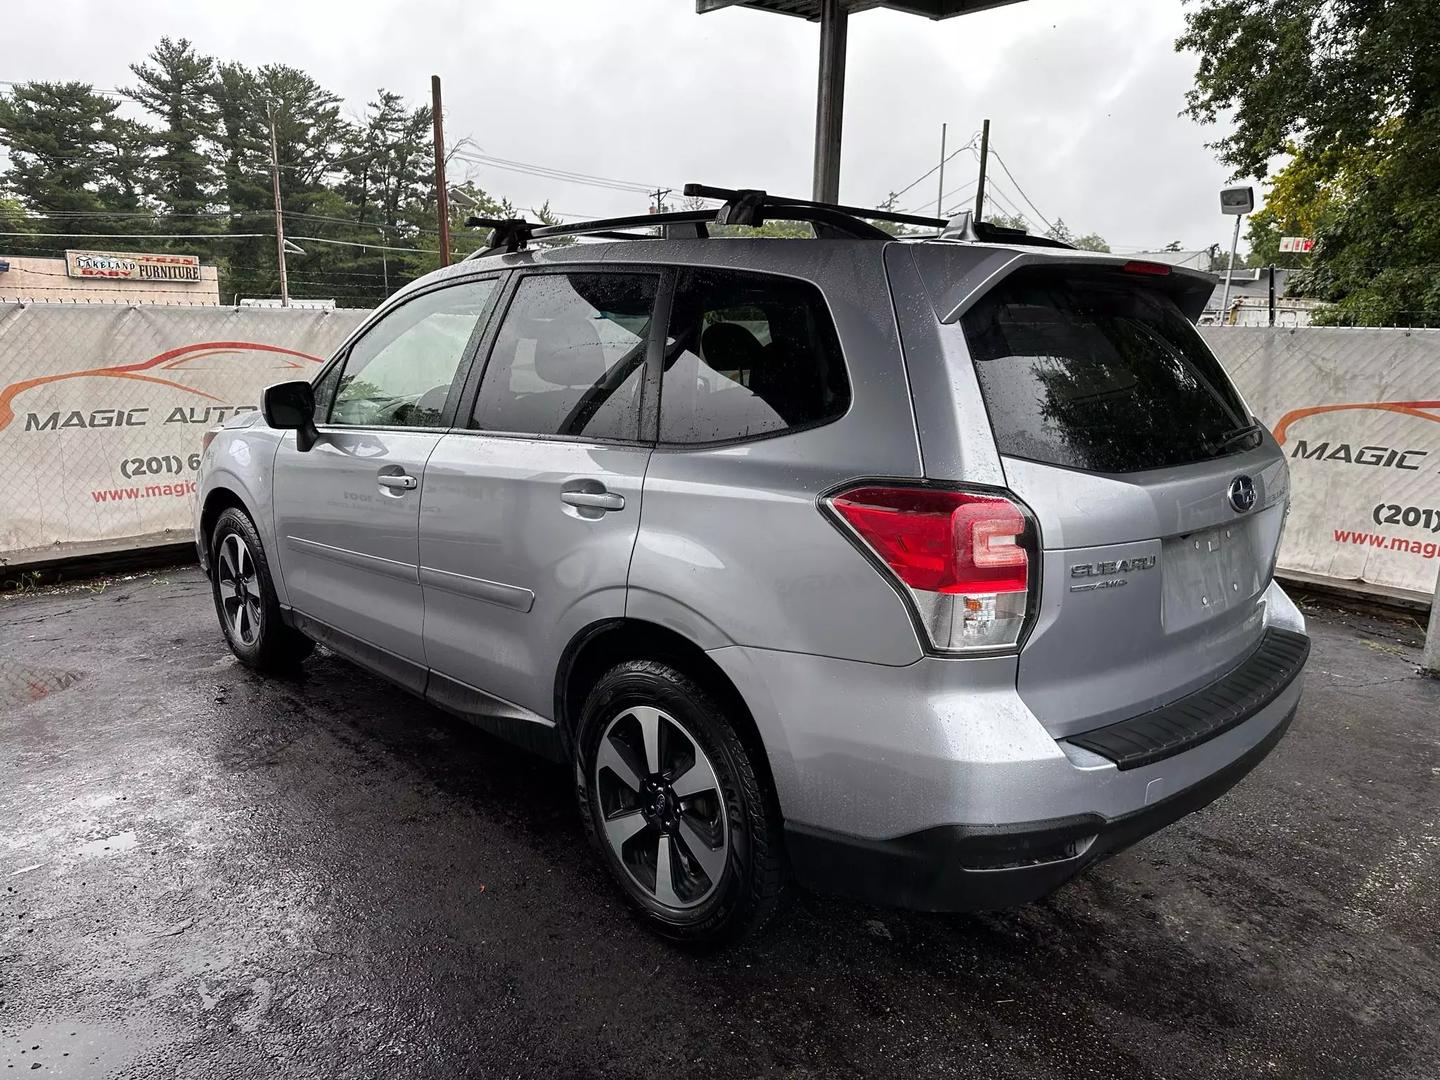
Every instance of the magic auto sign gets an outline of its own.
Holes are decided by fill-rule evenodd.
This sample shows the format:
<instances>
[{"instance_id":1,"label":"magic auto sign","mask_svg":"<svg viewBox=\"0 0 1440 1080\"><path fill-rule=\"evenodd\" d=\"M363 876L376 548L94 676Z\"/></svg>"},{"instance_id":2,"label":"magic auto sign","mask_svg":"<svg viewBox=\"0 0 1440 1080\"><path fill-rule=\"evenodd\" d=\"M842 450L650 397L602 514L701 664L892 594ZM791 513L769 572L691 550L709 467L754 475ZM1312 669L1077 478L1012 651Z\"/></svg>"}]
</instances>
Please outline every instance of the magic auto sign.
<instances>
[{"instance_id":1,"label":"magic auto sign","mask_svg":"<svg viewBox=\"0 0 1440 1080\"><path fill-rule=\"evenodd\" d=\"M310 377L366 315L359 311L314 312L146 306L33 304L0 313L0 467L21 480L7 492L6 511L0 518L0 552L63 543L186 531L192 527L192 506L203 432L257 406L265 385Z\"/></svg>"}]
</instances>

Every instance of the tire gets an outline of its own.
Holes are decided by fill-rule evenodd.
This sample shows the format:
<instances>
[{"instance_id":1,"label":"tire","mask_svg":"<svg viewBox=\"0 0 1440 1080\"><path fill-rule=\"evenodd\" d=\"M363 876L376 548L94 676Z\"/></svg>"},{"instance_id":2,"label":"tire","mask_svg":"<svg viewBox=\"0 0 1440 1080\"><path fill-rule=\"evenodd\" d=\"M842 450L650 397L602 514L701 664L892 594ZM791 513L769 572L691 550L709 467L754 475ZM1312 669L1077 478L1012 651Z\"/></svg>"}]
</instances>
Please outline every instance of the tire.
<instances>
[{"instance_id":1,"label":"tire","mask_svg":"<svg viewBox=\"0 0 1440 1080\"><path fill-rule=\"evenodd\" d=\"M264 673L293 673L312 650L314 643L284 623L266 556L253 522L242 510L232 507L222 512L210 536L210 550L212 595L220 624L228 645L242 663Z\"/></svg>"},{"instance_id":2,"label":"tire","mask_svg":"<svg viewBox=\"0 0 1440 1080\"><path fill-rule=\"evenodd\" d=\"M781 906L787 878L778 803L757 761L758 752L746 746L717 700L688 675L661 661L641 660L619 664L599 679L584 703L577 734L576 787L587 835L632 907L652 930L671 940L696 946L711 946L760 931ZM664 854L671 869L668 884L658 871Z\"/></svg>"}]
</instances>

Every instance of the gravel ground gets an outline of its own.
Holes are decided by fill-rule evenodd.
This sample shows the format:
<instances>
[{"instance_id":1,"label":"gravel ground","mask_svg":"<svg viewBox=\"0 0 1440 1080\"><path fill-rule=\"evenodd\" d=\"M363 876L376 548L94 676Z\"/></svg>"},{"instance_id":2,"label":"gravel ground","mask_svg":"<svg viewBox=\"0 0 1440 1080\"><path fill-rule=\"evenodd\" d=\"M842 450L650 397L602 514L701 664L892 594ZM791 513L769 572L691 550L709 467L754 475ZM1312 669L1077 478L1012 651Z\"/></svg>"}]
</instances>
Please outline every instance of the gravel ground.
<instances>
[{"instance_id":1,"label":"gravel ground","mask_svg":"<svg viewBox=\"0 0 1440 1080\"><path fill-rule=\"evenodd\" d=\"M961 917L915 916L802 894L783 923L757 941L706 958L675 951L636 926L585 846L565 770L530 758L320 652L297 682L264 681L238 666L220 640L204 580L192 566L0 600L0 1058L12 1076L241 1077L752 1077L1190 1077L1425 1078L1440 1076L1440 682L1417 676L1418 627L1330 608L1309 611L1315 643L1298 720L1272 757L1223 800L1085 874L1047 901L1013 912Z\"/></svg>"}]
</instances>

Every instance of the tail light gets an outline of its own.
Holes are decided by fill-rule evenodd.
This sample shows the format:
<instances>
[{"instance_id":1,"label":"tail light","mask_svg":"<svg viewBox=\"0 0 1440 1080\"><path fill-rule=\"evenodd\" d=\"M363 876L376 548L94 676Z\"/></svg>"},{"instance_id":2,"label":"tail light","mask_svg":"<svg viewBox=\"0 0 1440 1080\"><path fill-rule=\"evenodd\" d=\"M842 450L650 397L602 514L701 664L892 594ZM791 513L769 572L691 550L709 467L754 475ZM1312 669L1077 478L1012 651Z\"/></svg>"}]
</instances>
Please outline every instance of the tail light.
<instances>
[{"instance_id":1,"label":"tail light","mask_svg":"<svg viewBox=\"0 0 1440 1080\"><path fill-rule=\"evenodd\" d=\"M1031 543L1027 519L1018 504L1002 495L911 487L858 486L825 499L827 505L892 573L911 598L934 650L960 652L1016 645L1030 609Z\"/></svg>"},{"instance_id":2,"label":"tail light","mask_svg":"<svg viewBox=\"0 0 1440 1080\"><path fill-rule=\"evenodd\" d=\"M201 451L202 455L208 450L211 444L222 428L218 426L207 430L202 435L202 447Z\"/></svg>"}]
</instances>

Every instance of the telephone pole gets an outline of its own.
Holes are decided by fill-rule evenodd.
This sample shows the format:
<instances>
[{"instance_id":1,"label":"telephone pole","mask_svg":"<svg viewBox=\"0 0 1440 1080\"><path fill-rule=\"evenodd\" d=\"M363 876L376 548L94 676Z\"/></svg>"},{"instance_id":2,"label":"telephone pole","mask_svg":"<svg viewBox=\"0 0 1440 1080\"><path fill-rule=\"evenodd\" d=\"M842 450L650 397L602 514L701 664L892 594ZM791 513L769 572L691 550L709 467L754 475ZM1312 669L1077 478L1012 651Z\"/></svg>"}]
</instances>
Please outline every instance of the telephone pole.
<instances>
[{"instance_id":1,"label":"telephone pole","mask_svg":"<svg viewBox=\"0 0 1440 1080\"><path fill-rule=\"evenodd\" d=\"M439 233L439 265L443 267L450 264L450 227L448 207L448 189L446 181L441 84L439 75L432 75L432 109L435 164L435 179Z\"/></svg>"},{"instance_id":2,"label":"telephone pole","mask_svg":"<svg viewBox=\"0 0 1440 1080\"><path fill-rule=\"evenodd\" d=\"M282 309L290 307L289 298L282 205L273 103L267 102L267 110L270 132L271 167L274 204L278 270Z\"/></svg>"},{"instance_id":3,"label":"telephone pole","mask_svg":"<svg viewBox=\"0 0 1440 1080\"><path fill-rule=\"evenodd\" d=\"M982 221L986 186L986 176L988 160L988 149L990 129L990 122L988 118L983 121L979 165L979 173L976 197L974 220L978 222Z\"/></svg>"},{"instance_id":4,"label":"telephone pole","mask_svg":"<svg viewBox=\"0 0 1440 1080\"><path fill-rule=\"evenodd\" d=\"M944 190L944 177L946 157L946 148L947 124L942 123L942 133L939 166L939 181L937 189L937 199L935 216L939 218L943 217L942 205Z\"/></svg>"}]
</instances>

